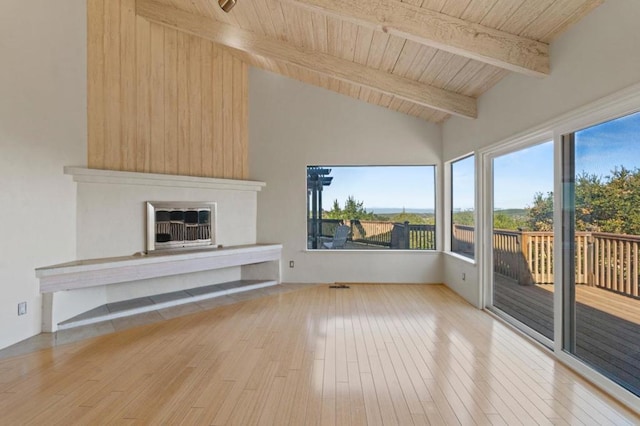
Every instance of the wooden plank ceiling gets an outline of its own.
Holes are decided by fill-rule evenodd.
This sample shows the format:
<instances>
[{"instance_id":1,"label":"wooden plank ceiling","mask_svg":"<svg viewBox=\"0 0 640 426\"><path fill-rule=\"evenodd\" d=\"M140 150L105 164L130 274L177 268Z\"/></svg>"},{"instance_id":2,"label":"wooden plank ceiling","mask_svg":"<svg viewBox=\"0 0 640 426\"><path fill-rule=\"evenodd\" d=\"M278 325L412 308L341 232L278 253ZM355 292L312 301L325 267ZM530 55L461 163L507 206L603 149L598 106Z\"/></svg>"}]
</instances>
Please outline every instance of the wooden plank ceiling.
<instances>
[{"instance_id":1,"label":"wooden plank ceiling","mask_svg":"<svg viewBox=\"0 0 640 426\"><path fill-rule=\"evenodd\" d=\"M473 118L477 116L476 99L509 73L515 72L541 79L554 70L548 52L550 42L600 4L603 0L403 0L239 0L230 13L223 12L215 0L136 0L136 14L151 21L193 34L228 47L231 52L249 64L371 103L440 124L452 115Z\"/></svg>"}]
</instances>

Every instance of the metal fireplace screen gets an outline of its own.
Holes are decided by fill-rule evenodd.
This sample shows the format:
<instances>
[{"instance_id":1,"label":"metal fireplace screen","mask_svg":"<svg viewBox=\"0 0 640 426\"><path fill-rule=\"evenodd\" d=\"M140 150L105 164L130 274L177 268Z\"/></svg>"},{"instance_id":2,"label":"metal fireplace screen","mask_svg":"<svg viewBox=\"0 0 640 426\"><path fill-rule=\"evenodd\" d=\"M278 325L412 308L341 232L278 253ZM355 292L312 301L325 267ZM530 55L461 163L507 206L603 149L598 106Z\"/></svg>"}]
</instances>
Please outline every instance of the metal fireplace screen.
<instances>
[{"instance_id":1,"label":"metal fireplace screen","mask_svg":"<svg viewBox=\"0 0 640 426\"><path fill-rule=\"evenodd\" d=\"M212 202L147 202L147 252L168 249L188 248L215 245L215 228L216 204Z\"/></svg>"}]
</instances>

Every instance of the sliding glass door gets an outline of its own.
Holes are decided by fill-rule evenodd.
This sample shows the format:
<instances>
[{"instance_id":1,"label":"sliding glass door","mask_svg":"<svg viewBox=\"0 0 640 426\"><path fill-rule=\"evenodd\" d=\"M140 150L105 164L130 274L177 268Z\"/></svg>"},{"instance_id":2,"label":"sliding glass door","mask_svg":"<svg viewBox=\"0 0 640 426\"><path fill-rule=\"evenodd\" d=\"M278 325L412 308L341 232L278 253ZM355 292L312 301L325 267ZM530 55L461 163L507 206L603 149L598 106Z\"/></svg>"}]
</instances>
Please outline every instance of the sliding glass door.
<instances>
[{"instance_id":1,"label":"sliding glass door","mask_svg":"<svg viewBox=\"0 0 640 426\"><path fill-rule=\"evenodd\" d=\"M563 349L635 394L640 395L640 200L640 112L571 133L563 136L563 243Z\"/></svg>"},{"instance_id":2,"label":"sliding glass door","mask_svg":"<svg viewBox=\"0 0 640 426\"><path fill-rule=\"evenodd\" d=\"M554 338L553 277L552 263L553 233L553 144L551 141L493 157L492 161L493 177L493 213L491 242L492 272L492 309L516 324L549 347Z\"/></svg>"}]
</instances>

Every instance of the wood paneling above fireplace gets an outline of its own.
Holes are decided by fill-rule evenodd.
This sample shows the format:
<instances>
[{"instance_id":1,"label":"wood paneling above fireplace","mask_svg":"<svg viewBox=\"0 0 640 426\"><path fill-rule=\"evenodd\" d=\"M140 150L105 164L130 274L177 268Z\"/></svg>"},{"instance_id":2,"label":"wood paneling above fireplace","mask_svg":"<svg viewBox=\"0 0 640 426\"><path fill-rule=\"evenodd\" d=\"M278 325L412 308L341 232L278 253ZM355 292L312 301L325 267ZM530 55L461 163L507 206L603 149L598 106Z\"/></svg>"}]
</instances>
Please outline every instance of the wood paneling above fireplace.
<instances>
[{"instance_id":1,"label":"wood paneling above fireplace","mask_svg":"<svg viewBox=\"0 0 640 426\"><path fill-rule=\"evenodd\" d=\"M90 168L125 171L239 179L247 179L247 130L248 120L247 87L247 65L224 49L208 41L149 22L135 15L135 0L88 0L88 164Z\"/></svg>"}]
</instances>

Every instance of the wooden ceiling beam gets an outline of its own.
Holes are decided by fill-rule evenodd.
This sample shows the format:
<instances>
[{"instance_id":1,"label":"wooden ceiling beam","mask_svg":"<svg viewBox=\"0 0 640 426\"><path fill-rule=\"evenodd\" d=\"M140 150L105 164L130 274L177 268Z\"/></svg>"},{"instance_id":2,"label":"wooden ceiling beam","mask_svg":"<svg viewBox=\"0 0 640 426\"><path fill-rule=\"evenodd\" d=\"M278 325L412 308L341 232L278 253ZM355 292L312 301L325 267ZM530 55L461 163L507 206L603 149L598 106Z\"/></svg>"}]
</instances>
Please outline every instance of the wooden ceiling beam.
<instances>
[{"instance_id":1,"label":"wooden ceiling beam","mask_svg":"<svg viewBox=\"0 0 640 426\"><path fill-rule=\"evenodd\" d=\"M373 29L401 37L429 46L516 72L539 77L548 75L550 70L549 45L544 43L450 16L396 0L281 0L281 1L323 13Z\"/></svg>"},{"instance_id":2,"label":"wooden ceiling beam","mask_svg":"<svg viewBox=\"0 0 640 426\"><path fill-rule=\"evenodd\" d=\"M476 99L395 75L327 54L295 46L286 42L259 35L213 19L183 11L152 0L136 0L136 11L138 15L148 20L218 43L238 52L278 60L327 75L347 82L357 84L423 106L459 116L470 118L477 118L477 106Z\"/></svg>"}]
</instances>

